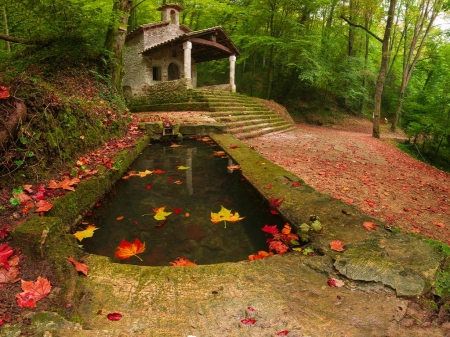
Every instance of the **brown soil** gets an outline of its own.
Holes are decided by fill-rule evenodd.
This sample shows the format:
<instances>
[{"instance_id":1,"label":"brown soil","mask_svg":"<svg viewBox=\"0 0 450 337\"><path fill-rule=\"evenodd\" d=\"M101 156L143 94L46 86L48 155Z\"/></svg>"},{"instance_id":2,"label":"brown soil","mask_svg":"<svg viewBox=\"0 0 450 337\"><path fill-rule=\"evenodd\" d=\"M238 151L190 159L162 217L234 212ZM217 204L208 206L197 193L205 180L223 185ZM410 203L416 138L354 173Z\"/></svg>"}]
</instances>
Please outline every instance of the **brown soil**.
<instances>
[{"instance_id":1,"label":"brown soil","mask_svg":"<svg viewBox=\"0 0 450 337\"><path fill-rule=\"evenodd\" d=\"M450 243L449 237L450 217L450 175L422 162L418 161L396 148L392 139L404 139L404 135L400 133L394 134L386 132L389 125L383 125L381 141L371 136L372 125L369 121L360 119L348 119L341 125L325 127L297 124L296 130L285 133L269 134L248 140L245 142L270 160L301 177L305 182L320 192L328 194L358 207L364 212L406 232L411 232L446 243Z\"/></svg>"}]
</instances>

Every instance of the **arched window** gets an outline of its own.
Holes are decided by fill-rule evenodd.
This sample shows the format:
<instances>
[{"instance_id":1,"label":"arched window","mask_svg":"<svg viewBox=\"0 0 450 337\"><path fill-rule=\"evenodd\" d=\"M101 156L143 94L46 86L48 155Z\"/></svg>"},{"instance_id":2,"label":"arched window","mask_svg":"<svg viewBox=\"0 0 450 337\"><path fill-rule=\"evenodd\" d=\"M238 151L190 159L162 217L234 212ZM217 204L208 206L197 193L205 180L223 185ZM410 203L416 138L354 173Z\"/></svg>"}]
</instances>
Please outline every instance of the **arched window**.
<instances>
[{"instance_id":1,"label":"arched window","mask_svg":"<svg viewBox=\"0 0 450 337\"><path fill-rule=\"evenodd\" d=\"M180 78L179 74L179 70L178 66L174 63L170 63L168 67L168 79L169 81L174 80L176 80Z\"/></svg>"}]
</instances>

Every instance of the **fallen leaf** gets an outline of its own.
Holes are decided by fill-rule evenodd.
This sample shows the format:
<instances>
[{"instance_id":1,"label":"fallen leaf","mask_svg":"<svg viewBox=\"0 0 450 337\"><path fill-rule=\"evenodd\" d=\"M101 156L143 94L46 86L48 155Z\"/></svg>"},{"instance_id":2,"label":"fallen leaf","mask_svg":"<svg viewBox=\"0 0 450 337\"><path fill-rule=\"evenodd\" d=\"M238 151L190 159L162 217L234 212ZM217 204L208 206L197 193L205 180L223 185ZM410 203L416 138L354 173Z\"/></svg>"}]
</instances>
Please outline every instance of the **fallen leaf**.
<instances>
[{"instance_id":1,"label":"fallen leaf","mask_svg":"<svg viewBox=\"0 0 450 337\"><path fill-rule=\"evenodd\" d=\"M229 148L232 149L240 148L240 146L234 145L232 145L230 144Z\"/></svg>"},{"instance_id":2,"label":"fallen leaf","mask_svg":"<svg viewBox=\"0 0 450 337\"><path fill-rule=\"evenodd\" d=\"M172 212L165 212L166 205L162 207L153 209L153 210L156 214L154 216L155 219L158 220L165 220L168 215L172 214Z\"/></svg>"},{"instance_id":3,"label":"fallen leaf","mask_svg":"<svg viewBox=\"0 0 450 337\"><path fill-rule=\"evenodd\" d=\"M226 155L225 151L215 151L214 150L213 155L216 156L220 157Z\"/></svg>"},{"instance_id":4,"label":"fallen leaf","mask_svg":"<svg viewBox=\"0 0 450 337\"><path fill-rule=\"evenodd\" d=\"M217 223L221 223L219 222L224 221L225 227L226 229L226 221L233 222L237 222L245 218L246 217L240 217L238 211L233 214L230 212L232 211L227 209L221 205L221 210L217 213L215 213L211 212L211 221L216 224Z\"/></svg>"},{"instance_id":5,"label":"fallen leaf","mask_svg":"<svg viewBox=\"0 0 450 337\"><path fill-rule=\"evenodd\" d=\"M270 197L269 201L269 205L270 207L275 209L276 208L280 206L284 199L282 198L277 199L272 197Z\"/></svg>"},{"instance_id":6,"label":"fallen leaf","mask_svg":"<svg viewBox=\"0 0 450 337\"><path fill-rule=\"evenodd\" d=\"M270 213L275 215L279 214L276 210L272 209L269 211Z\"/></svg>"},{"instance_id":7,"label":"fallen leaf","mask_svg":"<svg viewBox=\"0 0 450 337\"><path fill-rule=\"evenodd\" d=\"M268 184L270 185L265 186L266 189L271 189L272 187L272 185Z\"/></svg>"},{"instance_id":8,"label":"fallen leaf","mask_svg":"<svg viewBox=\"0 0 450 337\"><path fill-rule=\"evenodd\" d=\"M190 169L190 167L182 166L178 166L177 169L180 170L186 170Z\"/></svg>"},{"instance_id":9,"label":"fallen leaf","mask_svg":"<svg viewBox=\"0 0 450 337\"><path fill-rule=\"evenodd\" d=\"M114 321L118 321L123 317L122 314L116 312L114 313L110 313L106 315L108 316L106 316L108 320Z\"/></svg>"},{"instance_id":10,"label":"fallen leaf","mask_svg":"<svg viewBox=\"0 0 450 337\"><path fill-rule=\"evenodd\" d=\"M153 185L149 184L145 186L145 190L146 188L147 190L152 188L152 186Z\"/></svg>"},{"instance_id":11,"label":"fallen leaf","mask_svg":"<svg viewBox=\"0 0 450 337\"><path fill-rule=\"evenodd\" d=\"M123 239L122 240L120 244L117 248L117 251L114 252L115 256L119 258L120 259L128 259L133 256L135 256L140 260L142 261L142 259L136 255L145 251L145 242L141 243L137 237L133 243L129 242L128 242Z\"/></svg>"},{"instance_id":12,"label":"fallen leaf","mask_svg":"<svg viewBox=\"0 0 450 337\"><path fill-rule=\"evenodd\" d=\"M71 256L69 256L68 261L70 261L74 266L77 271L81 272L85 275L87 276L88 272L88 266L76 260Z\"/></svg>"},{"instance_id":13,"label":"fallen leaf","mask_svg":"<svg viewBox=\"0 0 450 337\"><path fill-rule=\"evenodd\" d=\"M186 217L190 217L190 213L188 212L186 212L185 215Z\"/></svg>"},{"instance_id":14,"label":"fallen leaf","mask_svg":"<svg viewBox=\"0 0 450 337\"><path fill-rule=\"evenodd\" d=\"M280 331L276 333L276 336L286 336L290 333L289 332L288 330L282 330L284 331Z\"/></svg>"},{"instance_id":15,"label":"fallen leaf","mask_svg":"<svg viewBox=\"0 0 450 337\"><path fill-rule=\"evenodd\" d=\"M301 186L301 183L297 182L292 182L292 186L297 187Z\"/></svg>"},{"instance_id":16,"label":"fallen leaf","mask_svg":"<svg viewBox=\"0 0 450 337\"><path fill-rule=\"evenodd\" d=\"M173 262L168 262L173 266L196 266L197 264L188 260L188 259L181 257L176 258Z\"/></svg>"},{"instance_id":17,"label":"fallen leaf","mask_svg":"<svg viewBox=\"0 0 450 337\"><path fill-rule=\"evenodd\" d=\"M266 224L265 226L260 229L265 232L273 235L274 234L278 233L280 231L278 230L276 225L270 226Z\"/></svg>"},{"instance_id":18,"label":"fallen leaf","mask_svg":"<svg viewBox=\"0 0 450 337\"><path fill-rule=\"evenodd\" d=\"M4 244L0 244L0 264L2 264L3 268L8 269L9 269L10 264L9 266L8 258L13 254L13 250L12 247L10 247L8 243L2 243Z\"/></svg>"},{"instance_id":19,"label":"fallen leaf","mask_svg":"<svg viewBox=\"0 0 450 337\"><path fill-rule=\"evenodd\" d=\"M119 216L115 219L118 221L120 221L124 219L124 218L123 214L122 216Z\"/></svg>"},{"instance_id":20,"label":"fallen leaf","mask_svg":"<svg viewBox=\"0 0 450 337\"><path fill-rule=\"evenodd\" d=\"M328 285L331 287L341 287L345 285L344 281L338 279L332 278L331 278L327 280Z\"/></svg>"},{"instance_id":21,"label":"fallen leaf","mask_svg":"<svg viewBox=\"0 0 450 337\"><path fill-rule=\"evenodd\" d=\"M269 256L273 256L273 254L272 252L258 251L258 253L256 254L249 255L248 257L250 261L261 259Z\"/></svg>"},{"instance_id":22,"label":"fallen leaf","mask_svg":"<svg viewBox=\"0 0 450 337\"><path fill-rule=\"evenodd\" d=\"M177 214L181 213L182 209L180 208L176 208L172 211Z\"/></svg>"},{"instance_id":23,"label":"fallen leaf","mask_svg":"<svg viewBox=\"0 0 450 337\"><path fill-rule=\"evenodd\" d=\"M165 172L165 171L158 169L157 170L153 170L152 173L155 174L164 174Z\"/></svg>"},{"instance_id":24,"label":"fallen leaf","mask_svg":"<svg viewBox=\"0 0 450 337\"><path fill-rule=\"evenodd\" d=\"M343 242L340 240L337 240L330 242L330 247L332 250L339 251L344 251L345 249L343 247Z\"/></svg>"},{"instance_id":25,"label":"fallen leaf","mask_svg":"<svg viewBox=\"0 0 450 337\"><path fill-rule=\"evenodd\" d=\"M378 230L377 224L373 222L364 222L362 226L363 226L363 228L369 231L372 230Z\"/></svg>"},{"instance_id":26,"label":"fallen leaf","mask_svg":"<svg viewBox=\"0 0 450 337\"><path fill-rule=\"evenodd\" d=\"M0 239L6 237L8 234L8 228L6 225L0 228Z\"/></svg>"},{"instance_id":27,"label":"fallen leaf","mask_svg":"<svg viewBox=\"0 0 450 337\"><path fill-rule=\"evenodd\" d=\"M177 144L172 142L170 147L179 147L182 145Z\"/></svg>"},{"instance_id":28,"label":"fallen leaf","mask_svg":"<svg viewBox=\"0 0 450 337\"><path fill-rule=\"evenodd\" d=\"M50 293L51 289L51 285L48 279L38 276L37 281L33 282L34 281L27 281L21 280L21 287L24 292L14 295L18 298L17 303L20 307L27 307L31 308L36 307L36 302L45 297Z\"/></svg>"},{"instance_id":29,"label":"fallen leaf","mask_svg":"<svg viewBox=\"0 0 450 337\"><path fill-rule=\"evenodd\" d=\"M16 276L18 276L20 272L18 268L16 267L10 267L8 270L3 268L0 269L0 284L3 283L14 283L20 280L21 279Z\"/></svg>"},{"instance_id":30,"label":"fallen leaf","mask_svg":"<svg viewBox=\"0 0 450 337\"><path fill-rule=\"evenodd\" d=\"M241 319L241 321L239 321L245 325L254 325L257 321L257 320L250 318L244 318L246 319Z\"/></svg>"},{"instance_id":31,"label":"fallen leaf","mask_svg":"<svg viewBox=\"0 0 450 337\"><path fill-rule=\"evenodd\" d=\"M50 182L48 186L48 188L53 189L57 189L59 188L72 191L75 191L75 189L72 185L76 185L81 181L77 178L70 179L66 178L62 181L57 183L56 181L52 180Z\"/></svg>"},{"instance_id":32,"label":"fallen leaf","mask_svg":"<svg viewBox=\"0 0 450 337\"><path fill-rule=\"evenodd\" d=\"M37 208L38 207L34 212L45 212L50 210L53 206L54 205L44 200L40 200L40 201L36 203Z\"/></svg>"},{"instance_id":33,"label":"fallen leaf","mask_svg":"<svg viewBox=\"0 0 450 337\"><path fill-rule=\"evenodd\" d=\"M134 175L141 177L142 178L153 173L153 171L145 170L145 171L138 172Z\"/></svg>"},{"instance_id":34,"label":"fallen leaf","mask_svg":"<svg viewBox=\"0 0 450 337\"><path fill-rule=\"evenodd\" d=\"M174 182L174 183L179 185L183 183L181 182L183 181L177 180L175 181Z\"/></svg>"},{"instance_id":35,"label":"fallen leaf","mask_svg":"<svg viewBox=\"0 0 450 337\"><path fill-rule=\"evenodd\" d=\"M444 223L435 221L433 221L433 223L434 225L439 227L441 228L445 228L445 227Z\"/></svg>"},{"instance_id":36,"label":"fallen leaf","mask_svg":"<svg viewBox=\"0 0 450 337\"><path fill-rule=\"evenodd\" d=\"M93 225L89 225L86 229L82 231L78 231L74 233L74 236L80 241L81 241L85 238L91 237L94 235L94 231L98 229L98 228Z\"/></svg>"},{"instance_id":37,"label":"fallen leaf","mask_svg":"<svg viewBox=\"0 0 450 337\"><path fill-rule=\"evenodd\" d=\"M10 92L9 94L10 87L0 86L0 99L5 99L9 97L10 97Z\"/></svg>"},{"instance_id":38,"label":"fallen leaf","mask_svg":"<svg viewBox=\"0 0 450 337\"><path fill-rule=\"evenodd\" d=\"M281 254L286 253L289 249L289 247L281 241L279 240L271 240L269 244L269 250L273 250L277 252L277 254Z\"/></svg>"},{"instance_id":39,"label":"fallen leaf","mask_svg":"<svg viewBox=\"0 0 450 337\"><path fill-rule=\"evenodd\" d=\"M285 234L289 234L291 231L291 227L290 225L286 223L284 226L283 230L282 228L282 233Z\"/></svg>"},{"instance_id":40,"label":"fallen leaf","mask_svg":"<svg viewBox=\"0 0 450 337\"><path fill-rule=\"evenodd\" d=\"M237 170L241 170L241 169L240 165L229 165L231 166L227 166L227 169L231 171Z\"/></svg>"},{"instance_id":41,"label":"fallen leaf","mask_svg":"<svg viewBox=\"0 0 450 337\"><path fill-rule=\"evenodd\" d=\"M160 229L166 226L164 225L167 225L168 221L167 219L163 221L159 224L155 226L155 229Z\"/></svg>"}]
</instances>

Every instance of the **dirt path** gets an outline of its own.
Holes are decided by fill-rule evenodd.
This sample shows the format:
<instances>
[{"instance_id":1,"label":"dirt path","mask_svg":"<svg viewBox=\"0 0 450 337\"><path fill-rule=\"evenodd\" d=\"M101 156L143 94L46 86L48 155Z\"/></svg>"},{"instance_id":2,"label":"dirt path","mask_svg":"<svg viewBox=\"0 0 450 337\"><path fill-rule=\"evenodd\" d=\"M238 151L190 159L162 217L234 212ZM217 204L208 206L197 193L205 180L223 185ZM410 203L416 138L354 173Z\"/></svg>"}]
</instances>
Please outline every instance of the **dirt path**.
<instances>
[{"instance_id":1,"label":"dirt path","mask_svg":"<svg viewBox=\"0 0 450 337\"><path fill-rule=\"evenodd\" d=\"M449 244L450 240L450 174L444 172L414 159L396 148L389 139L402 136L393 134L382 134L381 140L371 137L371 125L369 121L353 120L345 126L325 127L298 124L296 130L285 133L270 134L244 141L268 159L299 176L308 184L320 192L328 194L358 207L364 212L406 232L410 231Z\"/></svg>"}]
</instances>

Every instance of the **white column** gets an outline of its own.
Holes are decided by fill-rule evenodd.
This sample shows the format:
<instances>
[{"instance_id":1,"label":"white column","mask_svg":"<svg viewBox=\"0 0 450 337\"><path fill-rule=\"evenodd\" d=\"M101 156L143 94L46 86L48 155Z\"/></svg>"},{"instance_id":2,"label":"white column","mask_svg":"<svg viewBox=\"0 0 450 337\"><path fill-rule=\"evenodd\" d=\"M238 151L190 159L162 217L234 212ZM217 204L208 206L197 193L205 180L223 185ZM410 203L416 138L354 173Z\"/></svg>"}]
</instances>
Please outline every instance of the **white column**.
<instances>
[{"instance_id":1,"label":"white column","mask_svg":"<svg viewBox=\"0 0 450 337\"><path fill-rule=\"evenodd\" d=\"M191 69L191 57L192 43L188 41L183 44L184 54L184 76L186 79L190 79L192 78Z\"/></svg>"},{"instance_id":2,"label":"white column","mask_svg":"<svg viewBox=\"0 0 450 337\"><path fill-rule=\"evenodd\" d=\"M231 55L229 58L230 62L230 82L231 90L232 92L236 92L235 77L235 67L236 57L235 55Z\"/></svg>"}]
</instances>

